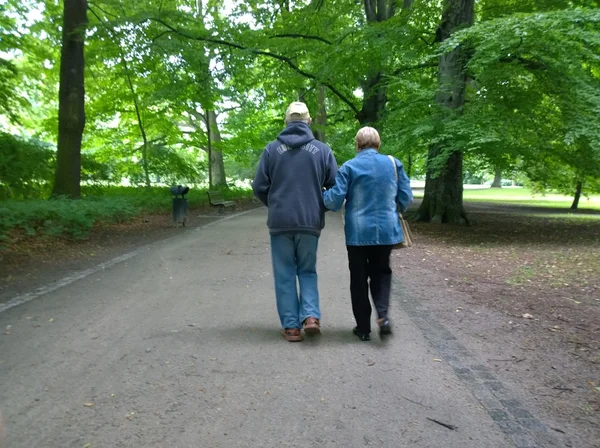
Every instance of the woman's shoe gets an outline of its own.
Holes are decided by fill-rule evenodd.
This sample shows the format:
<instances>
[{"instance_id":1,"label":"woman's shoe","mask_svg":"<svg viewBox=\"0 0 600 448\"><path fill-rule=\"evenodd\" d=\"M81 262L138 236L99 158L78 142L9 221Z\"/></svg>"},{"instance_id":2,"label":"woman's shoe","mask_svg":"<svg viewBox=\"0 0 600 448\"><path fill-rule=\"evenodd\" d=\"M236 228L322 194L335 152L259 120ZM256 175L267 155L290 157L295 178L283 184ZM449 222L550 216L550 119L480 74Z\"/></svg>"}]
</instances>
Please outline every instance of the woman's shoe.
<instances>
[{"instance_id":1,"label":"woman's shoe","mask_svg":"<svg viewBox=\"0 0 600 448\"><path fill-rule=\"evenodd\" d=\"M380 335L391 335L392 333L392 328L390 320L386 318L382 319L379 319L378 322Z\"/></svg>"},{"instance_id":2,"label":"woman's shoe","mask_svg":"<svg viewBox=\"0 0 600 448\"><path fill-rule=\"evenodd\" d=\"M370 339L371 339L369 334L362 333L358 330L358 326L353 329L353 334L357 336L361 341L370 341Z\"/></svg>"}]
</instances>

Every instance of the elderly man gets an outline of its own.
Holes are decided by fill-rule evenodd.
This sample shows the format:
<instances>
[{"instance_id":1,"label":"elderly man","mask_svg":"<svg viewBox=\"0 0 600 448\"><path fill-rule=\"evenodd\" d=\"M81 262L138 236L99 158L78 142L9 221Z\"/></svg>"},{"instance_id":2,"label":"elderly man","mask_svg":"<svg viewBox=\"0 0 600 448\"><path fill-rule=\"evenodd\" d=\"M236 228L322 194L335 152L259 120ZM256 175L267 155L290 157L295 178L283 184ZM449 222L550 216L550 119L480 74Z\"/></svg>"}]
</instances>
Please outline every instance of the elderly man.
<instances>
[{"instance_id":1,"label":"elderly man","mask_svg":"<svg viewBox=\"0 0 600 448\"><path fill-rule=\"evenodd\" d=\"M324 208L321 189L333 187L337 171L337 163L330 147L314 138L310 128L311 120L307 106L300 102L293 102L288 107L285 118L286 127L275 140L267 145L261 157L253 185L254 194L268 207L268 226L270 233L276 300L284 337L291 342L302 341L301 326L308 335L320 333L320 311L316 267L316 258L319 235L324 226Z\"/></svg>"}]
</instances>

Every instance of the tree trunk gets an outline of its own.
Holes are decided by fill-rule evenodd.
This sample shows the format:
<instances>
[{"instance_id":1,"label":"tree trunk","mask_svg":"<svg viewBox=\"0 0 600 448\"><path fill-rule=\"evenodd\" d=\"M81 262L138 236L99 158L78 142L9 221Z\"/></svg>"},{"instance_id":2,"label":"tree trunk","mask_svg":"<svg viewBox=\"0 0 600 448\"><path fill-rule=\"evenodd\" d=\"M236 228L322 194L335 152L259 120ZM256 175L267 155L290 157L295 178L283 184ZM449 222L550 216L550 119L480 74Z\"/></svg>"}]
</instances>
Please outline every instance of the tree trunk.
<instances>
[{"instance_id":1,"label":"tree trunk","mask_svg":"<svg viewBox=\"0 0 600 448\"><path fill-rule=\"evenodd\" d=\"M456 151L452 152L444 166L434 177L431 170L427 171L424 197L418 212L419 214L419 220L428 221L435 223L445 223L468 224L468 220L463 205L462 159L463 160L462 152ZM433 158L440 153L440 146L430 150L429 157Z\"/></svg>"},{"instance_id":2,"label":"tree trunk","mask_svg":"<svg viewBox=\"0 0 600 448\"><path fill-rule=\"evenodd\" d=\"M574 196L574 200L570 208L570 209L575 210L579 209L578 208L579 203L582 191L583 184L582 181L577 181L575 194Z\"/></svg>"},{"instance_id":3,"label":"tree trunk","mask_svg":"<svg viewBox=\"0 0 600 448\"><path fill-rule=\"evenodd\" d=\"M208 128L209 130L209 137L211 144L210 159L211 187L227 187L227 183L225 174L223 154L220 148L221 137L217 121L217 113L213 110L207 110L206 114L209 124Z\"/></svg>"},{"instance_id":4,"label":"tree trunk","mask_svg":"<svg viewBox=\"0 0 600 448\"><path fill-rule=\"evenodd\" d=\"M373 70L361 84L363 92L363 97L362 108L356 116L360 124L364 126L368 125L376 127L386 106L387 100L387 96L386 87L384 83L384 67L373 67ZM395 15L397 0L364 0L364 9L366 18L368 23L379 23L384 22L390 19ZM402 7L405 10L409 10L412 6L414 0L403 0Z\"/></svg>"},{"instance_id":5,"label":"tree trunk","mask_svg":"<svg viewBox=\"0 0 600 448\"><path fill-rule=\"evenodd\" d=\"M382 84L383 76L382 71L368 76L367 80L362 85L363 95L363 102L362 109L356 117L361 125L377 127L377 124L386 105L387 101L387 95L385 86Z\"/></svg>"},{"instance_id":6,"label":"tree trunk","mask_svg":"<svg viewBox=\"0 0 600 448\"><path fill-rule=\"evenodd\" d=\"M145 184L147 188L151 186L149 173L148 160L148 143L147 136L141 115L138 98L135 91L124 55L122 55L122 60L123 62L130 91L134 104L138 125L142 138L143 142L142 151L142 164L144 172L145 180Z\"/></svg>"},{"instance_id":7,"label":"tree trunk","mask_svg":"<svg viewBox=\"0 0 600 448\"><path fill-rule=\"evenodd\" d=\"M80 198L81 158L81 151L82 137L85 125L84 52L84 40L88 22L87 15L87 0L64 0L64 11L60 73L58 130L57 161L52 196L64 195L73 198Z\"/></svg>"},{"instance_id":8,"label":"tree trunk","mask_svg":"<svg viewBox=\"0 0 600 448\"><path fill-rule=\"evenodd\" d=\"M327 117L325 100L326 98L326 88L323 86L319 86L317 94L317 98L318 108L315 118L314 123L314 134L316 139L322 142L326 143L326 131Z\"/></svg>"},{"instance_id":9,"label":"tree trunk","mask_svg":"<svg viewBox=\"0 0 600 448\"><path fill-rule=\"evenodd\" d=\"M494 180L491 186L491 188L501 188L502 186L501 182L502 180L502 168L498 167L495 170L495 175Z\"/></svg>"},{"instance_id":10,"label":"tree trunk","mask_svg":"<svg viewBox=\"0 0 600 448\"><path fill-rule=\"evenodd\" d=\"M426 182L424 198L418 212L418 220L438 223L469 224L463 205L462 152L446 147L450 144L441 142L431 148L428 154ZM452 51L441 56L438 67L438 92L435 98L447 118L457 113L461 113L465 97L466 77L465 68L468 61L468 55L463 47L457 47ZM474 0L445 0L441 23L437 31L437 40L442 41L448 39L457 30L472 25L474 16ZM443 164L440 168L439 157L445 158Z\"/></svg>"}]
</instances>

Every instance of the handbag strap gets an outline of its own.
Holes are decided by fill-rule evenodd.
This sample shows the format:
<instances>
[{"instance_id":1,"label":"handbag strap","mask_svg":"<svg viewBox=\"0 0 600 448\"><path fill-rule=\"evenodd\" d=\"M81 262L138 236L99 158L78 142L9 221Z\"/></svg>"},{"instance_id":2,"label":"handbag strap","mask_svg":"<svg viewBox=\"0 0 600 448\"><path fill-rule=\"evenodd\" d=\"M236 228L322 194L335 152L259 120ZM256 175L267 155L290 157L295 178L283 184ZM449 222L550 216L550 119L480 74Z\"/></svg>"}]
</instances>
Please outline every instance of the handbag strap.
<instances>
[{"instance_id":1,"label":"handbag strap","mask_svg":"<svg viewBox=\"0 0 600 448\"><path fill-rule=\"evenodd\" d=\"M398 175L397 168L394 157L390 155L387 156L393 165L396 182L396 188L397 190L398 179ZM402 218L402 216L399 210L398 209L398 213L401 220Z\"/></svg>"},{"instance_id":2,"label":"handbag strap","mask_svg":"<svg viewBox=\"0 0 600 448\"><path fill-rule=\"evenodd\" d=\"M396 181L396 184L398 181L398 177L397 166L396 166L394 157L390 155L387 156L392 163L394 168L394 172Z\"/></svg>"}]
</instances>

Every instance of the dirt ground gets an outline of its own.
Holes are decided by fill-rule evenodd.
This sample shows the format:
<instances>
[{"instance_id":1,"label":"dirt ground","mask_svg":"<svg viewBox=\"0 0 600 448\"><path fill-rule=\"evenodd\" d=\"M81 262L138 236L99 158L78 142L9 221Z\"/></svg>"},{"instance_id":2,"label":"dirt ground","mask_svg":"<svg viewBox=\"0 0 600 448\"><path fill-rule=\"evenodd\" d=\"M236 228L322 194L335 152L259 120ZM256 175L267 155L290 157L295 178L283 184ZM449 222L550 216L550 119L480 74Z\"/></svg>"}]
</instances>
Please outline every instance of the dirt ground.
<instances>
[{"instance_id":1,"label":"dirt ground","mask_svg":"<svg viewBox=\"0 0 600 448\"><path fill-rule=\"evenodd\" d=\"M443 324L470 350L486 361L487 367L508 384L516 384L528 391L529 397L523 397L551 422L555 431L573 434L591 442L600 438L600 221L547 217L564 211L477 203L468 210L475 225L468 227L436 226L420 223L411 223L415 244L412 248L394 252L394 269L408 291L435 313ZM174 228L169 215L144 216L131 223L95 229L87 242L27 239L15 240L8 251L0 252L0 300L4 293L26 292L60 277L65 273L107 260L121 253L212 221L219 215L215 209L191 211L189 227ZM238 211L258 207L255 202L249 201L240 205Z\"/></svg>"},{"instance_id":2,"label":"dirt ground","mask_svg":"<svg viewBox=\"0 0 600 448\"><path fill-rule=\"evenodd\" d=\"M600 220L586 220L546 217L558 211L484 204L471 207L470 216L476 224L470 227L435 226L421 223L410 223L416 245L394 253L394 267L406 288L413 293L471 350L487 362L487 367L505 381L522 386L529 392L528 401L555 424L554 431L580 435L592 445L600 439Z\"/></svg>"}]
</instances>

